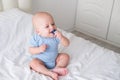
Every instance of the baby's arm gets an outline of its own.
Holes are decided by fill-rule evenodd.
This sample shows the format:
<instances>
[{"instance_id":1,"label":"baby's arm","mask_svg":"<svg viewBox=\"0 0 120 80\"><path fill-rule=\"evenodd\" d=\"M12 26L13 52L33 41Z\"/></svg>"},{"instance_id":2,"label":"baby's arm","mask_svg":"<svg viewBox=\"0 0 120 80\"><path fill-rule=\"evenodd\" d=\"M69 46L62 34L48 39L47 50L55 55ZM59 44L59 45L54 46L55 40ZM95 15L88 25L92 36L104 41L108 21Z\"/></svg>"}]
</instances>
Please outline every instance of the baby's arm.
<instances>
[{"instance_id":1,"label":"baby's arm","mask_svg":"<svg viewBox=\"0 0 120 80\"><path fill-rule=\"evenodd\" d=\"M44 44L38 47L29 47L29 52L32 54L38 54L45 51L47 47L48 46Z\"/></svg>"},{"instance_id":2,"label":"baby's arm","mask_svg":"<svg viewBox=\"0 0 120 80\"><path fill-rule=\"evenodd\" d=\"M62 45L66 47L69 46L70 42L69 43L69 39L67 39L64 35L63 36L61 32L57 31L55 33L56 37L58 37L59 38L61 43L62 43Z\"/></svg>"},{"instance_id":3,"label":"baby's arm","mask_svg":"<svg viewBox=\"0 0 120 80\"><path fill-rule=\"evenodd\" d=\"M65 47L69 46L70 42L69 43L69 39L68 39L64 36L62 34L61 42Z\"/></svg>"}]
</instances>

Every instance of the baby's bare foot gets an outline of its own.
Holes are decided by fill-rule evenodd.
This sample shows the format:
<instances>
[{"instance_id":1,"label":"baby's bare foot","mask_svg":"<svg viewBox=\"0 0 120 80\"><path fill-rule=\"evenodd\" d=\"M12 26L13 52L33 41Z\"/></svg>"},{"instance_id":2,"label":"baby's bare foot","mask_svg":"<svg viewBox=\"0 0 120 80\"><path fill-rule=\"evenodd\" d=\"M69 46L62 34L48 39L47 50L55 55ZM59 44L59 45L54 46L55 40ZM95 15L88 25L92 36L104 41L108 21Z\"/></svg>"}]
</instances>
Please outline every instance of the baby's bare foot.
<instances>
[{"instance_id":1,"label":"baby's bare foot","mask_svg":"<svg viewBox=\"0 0 120 80\"><path fill-rule=\"evenodd\" d=\"M60 76L65 76L68 72L67 68L54 68L52 71L56 73Z\"/></svg>"},{"instance_id":2,"label":"baby's bare foot","mask_svg":"<svg viewBox=\"0 0 120 80\"><path fill-rule=\"evenodd\" d=\"M58 74L54 72L50 72L49 76L54 80L58 80Z\"/></svg>"}]
</instances>

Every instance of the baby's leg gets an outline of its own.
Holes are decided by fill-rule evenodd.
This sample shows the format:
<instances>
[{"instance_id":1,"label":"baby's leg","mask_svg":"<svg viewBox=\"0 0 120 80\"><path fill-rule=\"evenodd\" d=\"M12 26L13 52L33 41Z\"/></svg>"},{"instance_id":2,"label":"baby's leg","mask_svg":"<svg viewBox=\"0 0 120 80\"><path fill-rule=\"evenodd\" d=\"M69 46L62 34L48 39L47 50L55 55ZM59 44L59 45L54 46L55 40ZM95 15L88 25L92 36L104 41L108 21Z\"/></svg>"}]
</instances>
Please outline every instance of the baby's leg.
<instances>
[{"instance_id":1,"label":"baby's leg","mask_svg":"<svg viewBox=\"0 0 120 80\"><path fill-rule=\"evenodd\" d=\"M61 76L63 76L67 74L68 72L67 68L66 68L69 62L69 55L64 53L59 53L59 54L56 60L56 67L51 71L55 72Z\"/></svg>"},{"instance_id":2,"label":"baby's leg","mask_svg":"<svg viewBox=\"0 0 120 80\"><path fill-rule=\"evenodd\" d=\"M41 73L45 75L49 76L55 80L58 80L58 74L49 70L45 67L43 62L38 59L34 59L30 62L30 66L31 68L39 73Z\"/></svg>"}]
</instances>

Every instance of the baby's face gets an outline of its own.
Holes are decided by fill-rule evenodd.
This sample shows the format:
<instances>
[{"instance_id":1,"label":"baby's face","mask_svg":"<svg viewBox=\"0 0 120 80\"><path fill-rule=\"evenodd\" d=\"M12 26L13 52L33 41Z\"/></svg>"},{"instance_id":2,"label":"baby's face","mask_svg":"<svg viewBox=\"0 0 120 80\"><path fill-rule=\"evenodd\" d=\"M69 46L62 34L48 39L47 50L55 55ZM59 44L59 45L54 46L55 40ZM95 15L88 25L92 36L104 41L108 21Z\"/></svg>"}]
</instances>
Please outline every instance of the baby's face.
<instances>
[{"instance_id":1,"label":"baby's face","mask_svg":"<svg viewBox=\"0 0 120 80\"><path fill-rule=\"evenodd\" d=\"M33 23L35 25L36 31L38 34L39 35L43 36L44 37L53 37L54 35L55 34L51 33L55 28L56 30L56 26L52 17L48 15L44 15L42 16L38 16Z\"/></svg>"}]
</instances>

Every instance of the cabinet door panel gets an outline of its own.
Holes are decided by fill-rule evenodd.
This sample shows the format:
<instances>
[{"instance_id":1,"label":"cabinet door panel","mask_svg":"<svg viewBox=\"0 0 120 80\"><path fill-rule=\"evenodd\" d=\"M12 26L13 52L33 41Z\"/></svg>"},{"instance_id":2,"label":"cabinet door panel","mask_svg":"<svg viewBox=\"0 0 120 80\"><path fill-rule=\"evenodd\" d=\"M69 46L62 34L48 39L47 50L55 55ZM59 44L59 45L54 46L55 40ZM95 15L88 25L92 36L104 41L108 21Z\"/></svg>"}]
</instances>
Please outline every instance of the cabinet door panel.
<instances>
[{"instance_id":1,"label":"cabinet door panel","mask_svg":"<svg viewBox=\"0 0 120 80\"><path fill-rule=\"evenodd\" d=\"M108 35L108 40L112 41L118 44L120 44L120 0L115 0L115 1L112 14L110 25Z\"/></svg>"},{"instance_id":2,"label":"cabinet door panel","mask_svg":"<svg viewBox=\"0 0 120 80\"><path fill-rule=\"evenodd\" d=\"M78 2L77 13L75 27L76 25L77 30L81 31L85 33L91 34L102 38L106 38L107 30L109 22L111 11L113 3L113 0L78 0Z\"/></svg>"}]
</instances>

